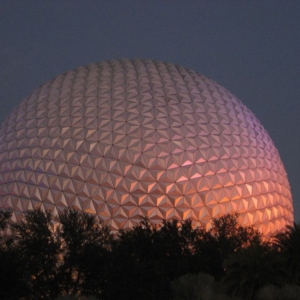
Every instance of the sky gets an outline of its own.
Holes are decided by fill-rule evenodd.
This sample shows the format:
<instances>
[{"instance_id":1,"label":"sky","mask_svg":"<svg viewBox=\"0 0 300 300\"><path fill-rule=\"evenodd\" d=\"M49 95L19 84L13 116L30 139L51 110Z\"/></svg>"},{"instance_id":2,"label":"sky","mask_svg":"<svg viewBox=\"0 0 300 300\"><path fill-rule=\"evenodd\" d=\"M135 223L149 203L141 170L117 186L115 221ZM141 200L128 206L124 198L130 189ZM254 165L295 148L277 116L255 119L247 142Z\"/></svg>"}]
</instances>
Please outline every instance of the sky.
<instances>
[{"instance_id":1,"label":"sky","mask_svg":"<svg viewBox=\"0 0 300 300\"><path fill-rule=\"evenodd\" d=\"M286 169L293 194L295 221L300 222L300 141L299 137L300 87L300 0L257 0L206 0L68 0L1 0L0 5L0 120L1 124L10 111L34 89L57 75L86 64L104 60L124 58L141 58L152 59L179 64L192 69L217 82L234 94L254 113L269 133L279 152Z\"/></svg>"}]
</instances>

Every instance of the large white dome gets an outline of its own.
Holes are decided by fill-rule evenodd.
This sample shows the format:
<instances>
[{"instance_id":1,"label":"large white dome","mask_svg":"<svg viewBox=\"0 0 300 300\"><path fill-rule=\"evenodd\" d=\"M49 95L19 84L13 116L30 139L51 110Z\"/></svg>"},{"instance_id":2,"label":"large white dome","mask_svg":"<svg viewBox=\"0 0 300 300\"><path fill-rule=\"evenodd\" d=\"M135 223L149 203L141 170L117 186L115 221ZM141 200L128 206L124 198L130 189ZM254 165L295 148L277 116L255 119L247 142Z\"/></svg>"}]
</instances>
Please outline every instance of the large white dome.
<instances>
[{"instance_id":1,"label":"large white dome","mask_svg":"<svg viewBox=\"0 0 300 300\"><path fill-rule=\"evenodd\" d=\"M38 88L16 107L3 124L0 133L0 206L13 208L14 218L19 220L24 211L39 205L56 213L68 207L73 207L99 215L100 219L114 229L130 227L140 221L140 215L149 217L151 221L159 222L163 219L192 219L195 223L208 224L213 217L233 212L239 212L242 225L253 225L266 235L274 233L293 221L293 210L290 189L286 173L277 151L266 131L252 113L234 96L218 84L191 70L173 64L147 60L128 60L124 59L95 63L60 75Z\"/></svg>"}]
</instances>

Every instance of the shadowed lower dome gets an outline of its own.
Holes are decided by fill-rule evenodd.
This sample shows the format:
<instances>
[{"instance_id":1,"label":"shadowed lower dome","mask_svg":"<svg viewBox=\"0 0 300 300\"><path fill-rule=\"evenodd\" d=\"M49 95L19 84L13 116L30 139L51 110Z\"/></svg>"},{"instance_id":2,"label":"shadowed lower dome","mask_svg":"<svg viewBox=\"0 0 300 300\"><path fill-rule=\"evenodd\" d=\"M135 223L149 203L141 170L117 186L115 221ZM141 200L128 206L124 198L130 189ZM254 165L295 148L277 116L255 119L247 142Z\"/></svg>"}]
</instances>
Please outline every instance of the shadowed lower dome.
<instances>
[{"instance_id":1,"label":"shadowed lower dome","mask_svg":"<svg viewBox=\"0 0 300 300\"><path fill-rule=\"evenodd\" d=\"M58 76L37 89L15 108L2 125L0 133L0 207L12 207L14 219L20 219L23 212L38 205L57 213L68 207L73 207L98 215L103 222L115 229L131 227L137 223L142 215L157 223L164 219L191 219L197 224L209 225L211 218L238 211L242 225L253 225L265 235L274 233L293 221L293 210L290 189L287 176L277 150L266 131L252 113L234 96L216 83L193 71L174 64L148 60L128 60L124 59L95 63Z\"/></svg>"}]
</instances>

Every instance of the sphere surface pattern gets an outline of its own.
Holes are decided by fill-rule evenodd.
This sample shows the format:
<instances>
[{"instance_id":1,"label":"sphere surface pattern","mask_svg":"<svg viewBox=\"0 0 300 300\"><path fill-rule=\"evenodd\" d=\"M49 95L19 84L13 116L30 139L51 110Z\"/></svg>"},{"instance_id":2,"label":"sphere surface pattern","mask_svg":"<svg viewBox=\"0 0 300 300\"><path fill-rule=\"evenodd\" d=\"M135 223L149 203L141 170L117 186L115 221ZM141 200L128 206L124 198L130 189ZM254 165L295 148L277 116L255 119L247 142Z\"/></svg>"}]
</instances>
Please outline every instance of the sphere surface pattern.
<instances>
[{"instance_id":1,"label":"sphere surface pattern","mask_svg":"<svg viewBox=\"0 0 300 300\"><path fill-rule=\"evenodd\" d=\"M0 206L13 208L14 219L20 219L23 212L38 205L57 213L70 206L98 215L104 224L110 225L114 230L134 226L142 215L157 223L164 219L192 219L194 223L209 226L212 218L228 213L237 212L243 225L255 225L265 236L276 232L293 221L293 210L290 189L286 173L277 151L268 134L253 114L232 94L214 82L193 71L177 65L148 60L128 60L124 59L91 64L58 76L37 89L15 108L2 125L0 133Z\"/></svg>"}]
</instances>

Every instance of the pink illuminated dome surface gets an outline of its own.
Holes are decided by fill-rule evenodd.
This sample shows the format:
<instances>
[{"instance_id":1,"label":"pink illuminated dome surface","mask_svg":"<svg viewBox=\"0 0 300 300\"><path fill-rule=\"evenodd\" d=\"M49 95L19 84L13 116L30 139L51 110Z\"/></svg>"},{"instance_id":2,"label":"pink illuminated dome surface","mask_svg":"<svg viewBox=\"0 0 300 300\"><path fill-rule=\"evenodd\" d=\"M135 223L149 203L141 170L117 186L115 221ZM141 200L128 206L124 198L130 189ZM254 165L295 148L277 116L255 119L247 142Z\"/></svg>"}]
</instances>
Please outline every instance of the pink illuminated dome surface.
<instances>
[{"instance_id":1,"label":"pink illuminated dome surface","mask_svg":"<svg viewBox=\"0 0 300 300\"><path fill-rule=\"evenodd\" d=\"M164 219L192 219L194 224L209 226L212 218L237 211L242 225L253 225L265 235L271 235L293 222L292 200L287 176L277 150L266 131L250 110L241 103L236 97L213 81L191 70L174 64L148 60L128 60L124 59L100 62L66 72L36 89L15 108L2 125L0 132L0 206L13 208L13 218L19 220L25 211L39 205L56 213L70 207L98 215L104 224L110 225L114 230L131 227L140 221L140 216L146 216L157 224Z\"/></svg>"}]
</instances>

